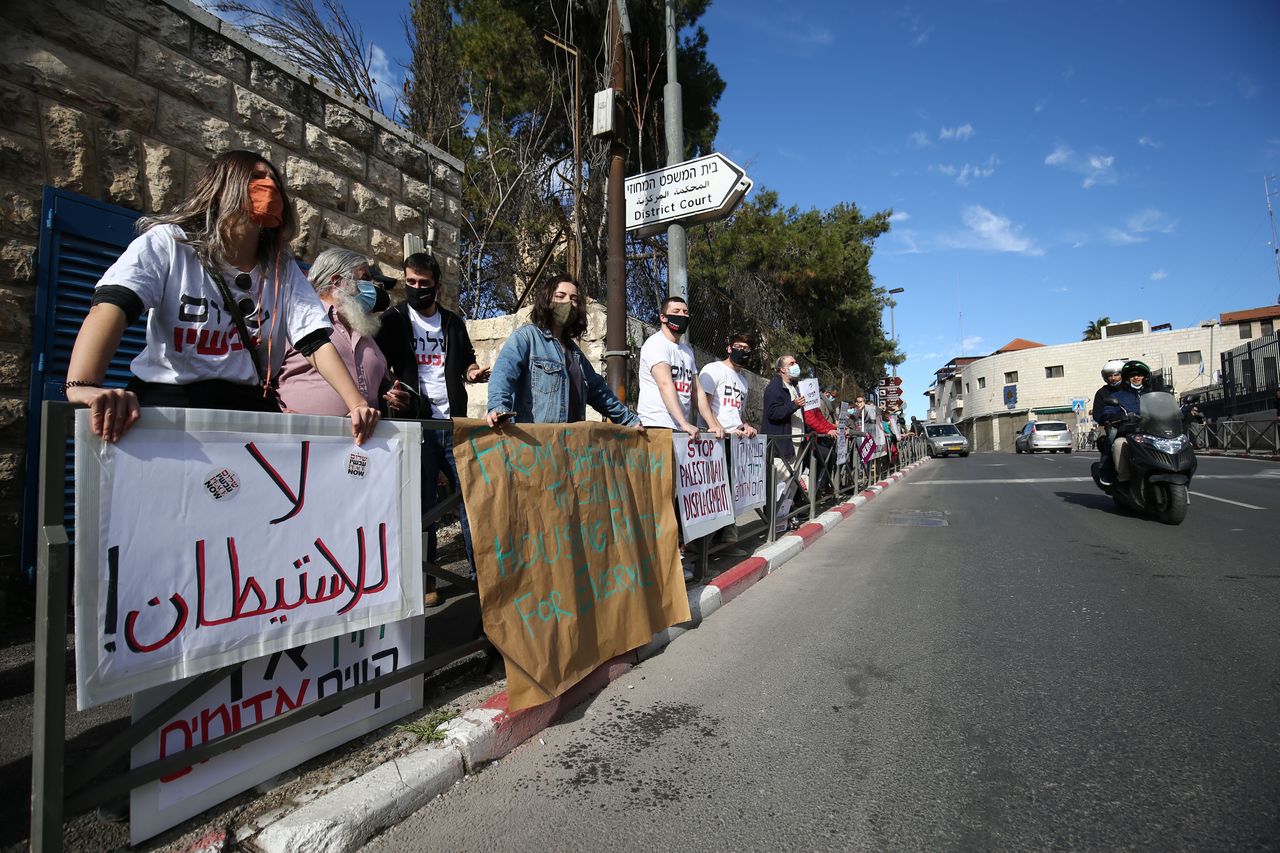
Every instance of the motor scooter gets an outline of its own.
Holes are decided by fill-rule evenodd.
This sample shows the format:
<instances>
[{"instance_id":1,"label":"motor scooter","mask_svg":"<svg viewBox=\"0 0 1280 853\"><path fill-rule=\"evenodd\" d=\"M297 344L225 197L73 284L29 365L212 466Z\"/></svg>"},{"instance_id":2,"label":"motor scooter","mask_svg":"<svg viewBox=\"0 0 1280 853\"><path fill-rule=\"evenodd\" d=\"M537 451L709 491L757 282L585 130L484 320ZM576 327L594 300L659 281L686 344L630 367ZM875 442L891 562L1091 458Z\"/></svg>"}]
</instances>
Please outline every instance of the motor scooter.
<instances>
[{"instance_id":1,"label":"motor scooter","mask_svg":"<svg viewBox=\"0 0 1280 853\"><path fill-rule=\"evenodd\" d=\"M1105 400L1107 405L1124 409L1126 418L1119 433L1126 438L1124 450L1128 460L1130 479L1105 486L1100 478L1102 462L1094 462L1091 467L1092 478L1100 490L1111 496L1119 507L1153 517L1166 524L1177 525L1185 519L1189 506L1189 487L1197 465L1193 444L1186 426L1186 417L1171 393L1161 391L1152 391L1142 395L1139 413L1130 412L1113 396ZM1108 431L1114 441L1114 427Z\"/></svg>"}]
</instances>

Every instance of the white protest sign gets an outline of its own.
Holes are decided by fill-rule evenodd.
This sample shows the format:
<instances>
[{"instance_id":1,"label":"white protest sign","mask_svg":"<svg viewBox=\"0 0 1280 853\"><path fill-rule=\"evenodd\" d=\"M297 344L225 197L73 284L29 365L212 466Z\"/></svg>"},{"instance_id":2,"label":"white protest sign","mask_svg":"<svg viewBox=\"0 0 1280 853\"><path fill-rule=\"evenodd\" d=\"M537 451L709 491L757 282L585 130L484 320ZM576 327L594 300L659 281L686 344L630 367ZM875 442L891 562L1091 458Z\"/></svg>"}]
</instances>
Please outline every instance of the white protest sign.
<instances>
[{"instance_id":1,"label":"white protest sign","mask_svg":"<svg viewBox=\"0 0 1280 853\"><path fill-rule=\"evenodd\" d=\"M346 419L148 407L123 441L110 445L90 434L87 410L76 413L76 642L77 697L79 709L227 665L421 614L420 424L385 421L362 447L353 444Z\"/></svg>"},{"instance_id":2,"label":"white protest sign","mask_svg":"<svg viewBox=\"0 0 1280 853\"><path fill-rule=\"evenodd\" d=\"M804 410L807 411L819 408L821 395L820 388L820 381L816 378L799 379L798 386L799 392L805 397Z\"/></svg>"},{"instance_id":3,"label":"white protest sign","mask_svg":"<svg viewBox=\"0 0 1280 853\"><path fill-rule=\"evenodd\" d=\"M423 658L424 624L421 619L408 619L310 644L245 663L240 673L224 680L148 735L131 753L131 764L135 767L175 754L405 667ZM130 836L134 845L216 804L336 746L420 709L423 699L421 675L283 730L131 791ZM182 687L181 683L153 688L134 696L133 715L135 722Z\"/></svg>"},{"instance_id":4,"label":"white protest sign","mask_svg":"<svg viewBox=\"0 0 1280 853\"><path fill-rule=\"evenodd\" d=\"M735 518L723 443L713 438L690 439L687 434L675 430L673 436L676 471L676 491L679 514L685 542L692 541L734 523Z\"/></svg>"},{"instance_id":5,"label":"white protest sign","mask_svg":"<svg viewBox=\"0 0 1280 853\"><path fill-rule=\"evenodd\" d=\"M733 512L735 517L745 512L765 505L766 467L766 457L765 436L750 438L734 436L729 439L729 454L732 467L732 480Z\"/></svg>"}]
</instances>

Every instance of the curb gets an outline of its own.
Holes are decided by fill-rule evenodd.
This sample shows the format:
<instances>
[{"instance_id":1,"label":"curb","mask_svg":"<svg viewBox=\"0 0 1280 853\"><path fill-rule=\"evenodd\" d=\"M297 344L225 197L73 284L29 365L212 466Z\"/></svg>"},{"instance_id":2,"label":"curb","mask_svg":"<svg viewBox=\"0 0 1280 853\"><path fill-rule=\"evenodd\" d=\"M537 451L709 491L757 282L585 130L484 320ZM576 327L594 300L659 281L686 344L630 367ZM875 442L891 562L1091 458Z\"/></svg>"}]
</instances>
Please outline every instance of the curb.
<instances>
[{"instance_id":1,"label":"curb","mask_svg":"<svg viewBox=\"0 0 1280 853\"><path fill-rule=\"evenodd\" d=\"M648 644L604 663L563 695L533 708L509 713L505 690L496 694L479 707L465 712L444 725L445 743L400 756L312 801L261 830L253 840L255 848L268 853L345 853L359 849L371 836L396 823L472 773L510 753L642 661L662 652L667 645L810 546L820 536L927 461L919 460L775 541L716 577L706 585L687 589L692 620L657 632Z\"/></svg>"},{"instance_id":2,"label":"curb","mask_svg":"<svg viewBox=\"0 0 1280 853\"><path fill-rule=\"evenodd\" d=\"M1259 460L1264 461L1280 461L1280 453L1267 453L1238 451L1206 450L1196 452L1196 456L1238 458Z\"/></svg>"}]
</instances>

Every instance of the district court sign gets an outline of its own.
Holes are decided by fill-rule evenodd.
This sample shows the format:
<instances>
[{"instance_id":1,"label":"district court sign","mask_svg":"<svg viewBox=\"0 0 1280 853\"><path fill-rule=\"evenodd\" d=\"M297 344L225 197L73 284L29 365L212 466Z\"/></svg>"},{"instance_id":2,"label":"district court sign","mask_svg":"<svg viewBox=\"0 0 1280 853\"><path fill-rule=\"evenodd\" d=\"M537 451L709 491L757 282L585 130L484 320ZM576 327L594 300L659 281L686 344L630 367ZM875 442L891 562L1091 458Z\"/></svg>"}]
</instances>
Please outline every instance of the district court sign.
<instances>
[{"instance_id":1,"label":"district court sign","mask_svg":"<svg viewBox=\"0 0 1280 853\"><path fill-rule=\"evenodd\" d=\"M420 424L384 421L365 445L355 446L347 419L307 416L154 408L145 408L140 421L115 445L91 435L87 410L76 414L76 578L75 583L77 699L79 709L223 666L421 614Z\"/></svg>"},{"instance_id":2,"label":"district court sign","mask_svg":"<svg viewBox=\"0 0 1280 853\"><path fill-rule=\"evenodd\" d=\"M605 661L650 642L654 633L691 618L680 565L673 499L673 456L670 430L642 431L603 423L551 424L512 424L496 432L480 420L454 420L454 452L472 533L485 632L506 659L510 711L538 705L560 695Z\"/></svg>"}]
</instances>

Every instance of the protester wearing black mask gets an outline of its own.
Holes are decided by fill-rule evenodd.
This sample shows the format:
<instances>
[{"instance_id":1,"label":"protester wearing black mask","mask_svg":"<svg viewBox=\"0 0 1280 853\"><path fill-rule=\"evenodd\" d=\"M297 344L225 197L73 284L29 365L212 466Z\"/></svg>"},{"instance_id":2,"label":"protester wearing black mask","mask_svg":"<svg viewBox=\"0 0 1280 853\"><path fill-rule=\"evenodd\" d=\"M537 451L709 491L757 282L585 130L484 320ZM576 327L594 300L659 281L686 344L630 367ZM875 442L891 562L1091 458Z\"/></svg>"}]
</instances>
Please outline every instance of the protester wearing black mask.
<instances>
[{"instance_id":1,"label":"protester wearing black mask","mask_svg":"<svg viewBox=\"0 0 1280 853\"><path fill-rule=\"evenodd\" d=\"M404 260L405 302L385 311L377 342L385 354L392 375L412 392L413 402L408 416L421 419L448 419L467 416L468 398L465 383L487 383L490 370L480 368L463 319L439 305L441 284L440 267L432 255L417 252ZM436 505L438 475L443 472L456 490L458 481L453 454L452 430L428 429L424 431L422 459L422 509L425 514ZM469 526L464 505L459 511L468 559L474 576L474 562ZM428 526L426 560L436 562L435 525ZM426 606L441 603L432 578L427 578Z\"/></svg>"}]
</instances>

